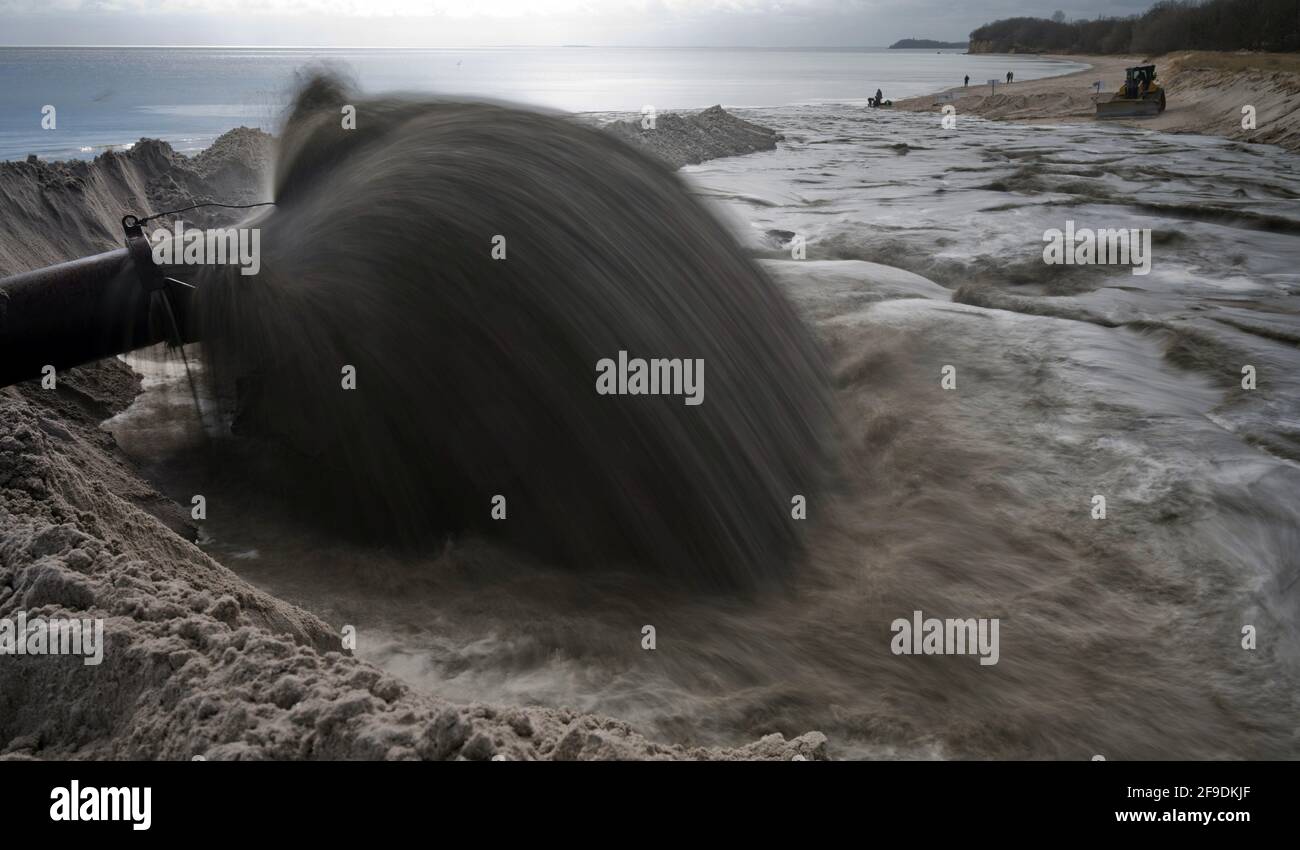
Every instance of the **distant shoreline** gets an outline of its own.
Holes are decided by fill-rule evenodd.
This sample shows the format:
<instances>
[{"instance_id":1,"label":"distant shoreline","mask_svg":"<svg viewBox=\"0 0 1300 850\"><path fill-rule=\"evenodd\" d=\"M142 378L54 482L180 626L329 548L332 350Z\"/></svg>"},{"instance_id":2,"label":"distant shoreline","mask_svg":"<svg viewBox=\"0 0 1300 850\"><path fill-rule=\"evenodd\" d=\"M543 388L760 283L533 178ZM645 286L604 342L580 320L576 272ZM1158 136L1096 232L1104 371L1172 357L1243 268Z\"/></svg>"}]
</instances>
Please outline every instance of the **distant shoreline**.
<instances>
[{"instance_id":1,"label":"distant shoreline","mask_svg":"<svg viewBox=\"0 0 1300 850\"><path fill-rule=\"evenodd\" d=\"M1300 56L1289 54L1251 54L1203 51L1178 53L1157 57L1099 55L1043 54L1041 58L1088 63L1088 69L1064 75L996 85L993 91L987 83L949 89L898 101L894 108L913 112L938 111L951 104L959 115L974 115L988 119L1038 123L1095 121L1096 82L1101 80L1103 96L1115 92L1123 80L1126 67L1155 63L1159 80L1166 88L1169 104L1167 111L1151 118L1111 119L1107 123L1167 132L1216 136L1246 142L1277 145L1300 153ZM1254 108L1255 128L1243 128L1243 108L1248 105Z\"/></svg>"},{"instance_id":2,"label":"distant shoreline","mask_svg":"<svg viewBox=\"0 0 1300 850\"><path fill-rule=\"evenodd\" d=\"M1004 59L969 59L955 51L876 49L867 52L693 51L552 50L541 54L483 51L368 51L320 53L321 60L340 57L357 73L360 83L397 91L431 91L457 98L500 100L538 109L602 118L640 116L643 106L652 103L658 113L696 111L717 103L734 110L861 104L879 87L894 101L960 82L964 68L981 68L980 80L1001 68ZM258 50L233 62L227 50L122 50L105 48L96 50L1 49L0 88L11 92L0 104L0 160L19 161L34 153L44 161L89 159L109 146L119 151L143 138L166 139L176 151L195 154L237 124L274 129L294 70L312 61L310 51ZM27 107L17 92L47 90L60 106L58 132L49 132L23 115ZM122 70L167 67L178 73L158 73L158 84L145 88L114 85L100 73L109 64ZM1083 66L1023 57L1010 62L1018 78L1067 73ZM696 70L703 60L720 70L715 82L701 86ZM637 66L637 83L620 83L617 75L630 64ZM564 58L579 53L585 58L579 64ZM555 73L538 75L537 68L551 68ZM41 77L36 70L46 67L53 70ZM711 88L710 100L699 98Z\"/></svg>"},{"instance_id":3,"label":"distant shoreline","mask_svg":"<svg viewBox=\"0 0 1300 850\"><path fill-rule=\"evenodd\" d=\"M890 45L888 49L919 49L964 50L969 48L969 42L948 42L926 39L902 39Z\"/></svg>"}]
</instances>

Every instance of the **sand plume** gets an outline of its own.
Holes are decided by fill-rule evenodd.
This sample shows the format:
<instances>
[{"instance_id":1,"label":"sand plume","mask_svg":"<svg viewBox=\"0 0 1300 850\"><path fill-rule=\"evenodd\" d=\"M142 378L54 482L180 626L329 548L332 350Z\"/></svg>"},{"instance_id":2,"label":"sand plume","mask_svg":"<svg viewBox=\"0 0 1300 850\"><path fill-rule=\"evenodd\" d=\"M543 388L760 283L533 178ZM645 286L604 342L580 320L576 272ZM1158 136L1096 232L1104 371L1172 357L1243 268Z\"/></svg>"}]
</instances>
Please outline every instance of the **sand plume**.
<instances>
[{"instance_id":1,"label":"sand plume","mask_svg":"<svg viewBox=\"0 0 1300 850\"><path fill-rule=\"evenodd\" d=\"M331 528L409 544L470 528L484 529L549 558L576 565L625 559L725 586L783 573L798 549L800 523L791 518L791 498L816 488L829 401L823 363L811 335L780 292L669 169L622 142L559 117L490 104L406 99L360 100L332 77L308 79L292 107L280 142L273 193L279 206L249 224L262 228L262 272L255 277L210 273L198 312L209 365L219 385L237 395L235 429L287 443L288 485ZM597 363L624 350L629 357L701 359L707 369L705 403L687 406L680 395L597 395ZM492 497L506 498L507 519L491 519ZM342 129L341 108L356 106L356 129ZM343 367L356 367L356 390L340 387ZM497 236L504 238L505 259L491 255Z\"/></svg>"}]
</instances>

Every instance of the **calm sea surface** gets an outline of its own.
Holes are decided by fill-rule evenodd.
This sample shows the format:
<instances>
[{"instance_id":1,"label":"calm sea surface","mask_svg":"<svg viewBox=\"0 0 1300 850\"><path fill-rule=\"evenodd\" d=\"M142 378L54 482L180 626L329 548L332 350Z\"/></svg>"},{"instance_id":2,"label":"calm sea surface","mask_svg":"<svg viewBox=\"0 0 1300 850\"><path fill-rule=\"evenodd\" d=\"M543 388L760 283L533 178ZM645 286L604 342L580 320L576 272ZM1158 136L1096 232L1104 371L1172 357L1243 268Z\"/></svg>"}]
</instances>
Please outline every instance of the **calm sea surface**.
<instances>
[{"instance_id":1,"label":"calm sea surface","mask_svg":"<svg viewBox=\"0 0 1300 850\"><path fill-rule=\"evenodd\" d=\"M180 151L198 151L231 127L246 125L272 130L299 72L315 64L345 67L367 91L421 91L507 100L571 112L638 111L648 104L660 109L701 108L718 103L730 107L768 107L825 102L861 103L879 87L892 100L958 85L966 74L981 82L1013 71L1019 80L1068 73L1085 67L1075 63L1024 56L966 56L959 52L909 51L877 49L498 48L421 50L216 48L0 48L0 159L18 159L32 153L50 159L93 156L112 146L130 145L142 137L164 138ZM55 106L56 128L42 128L42 108Z\"/></svg>"}]
</instances>

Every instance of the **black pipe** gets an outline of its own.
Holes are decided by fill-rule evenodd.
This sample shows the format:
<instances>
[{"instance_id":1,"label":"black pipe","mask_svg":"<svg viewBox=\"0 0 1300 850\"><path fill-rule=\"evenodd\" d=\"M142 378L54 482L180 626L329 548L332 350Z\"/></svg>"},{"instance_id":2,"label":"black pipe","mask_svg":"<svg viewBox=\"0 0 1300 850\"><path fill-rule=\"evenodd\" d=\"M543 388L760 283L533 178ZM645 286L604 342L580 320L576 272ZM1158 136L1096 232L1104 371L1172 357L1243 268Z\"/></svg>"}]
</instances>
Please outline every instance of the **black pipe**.
<instances>
[{"instance_id":1,"label":"black pipe","mask_svg":"<svg viewBox=\"0 0 1300 850\"><path fill-rule=\"evenodd\" d=\"M175 341L160 290L150 292L143 283L126 248L0 279L0 387L41 376L47 364L59 371L165 341ZM180 285L166 284L183 341L190 341L186 332L190 290Z\"/></svg>"}]
</instances>

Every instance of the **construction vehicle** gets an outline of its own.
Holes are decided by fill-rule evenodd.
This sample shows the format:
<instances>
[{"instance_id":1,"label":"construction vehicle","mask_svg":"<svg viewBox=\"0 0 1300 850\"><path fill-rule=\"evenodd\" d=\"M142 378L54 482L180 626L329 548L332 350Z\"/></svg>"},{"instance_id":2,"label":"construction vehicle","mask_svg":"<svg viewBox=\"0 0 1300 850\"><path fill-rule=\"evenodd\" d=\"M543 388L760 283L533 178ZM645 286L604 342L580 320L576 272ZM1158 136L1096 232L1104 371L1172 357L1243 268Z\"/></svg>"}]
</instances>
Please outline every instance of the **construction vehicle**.
<instances>
[{"instance_id":1,"label":"construction vehicle","mask_svg":"<svg viewBox=\"0 0 1300 850\"><path fill-rule=\"evenodd\" d=\"M1156 70L1154 65L1144 65L1126 69L1126 80L1119 90L1103 101L1100 96L1096 103L1096 118L1100 119L1156 116L1166 109L1166 95L1162 85L1156 81Z\"/></svg>"}]
</instances>

